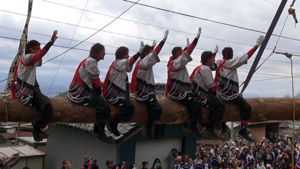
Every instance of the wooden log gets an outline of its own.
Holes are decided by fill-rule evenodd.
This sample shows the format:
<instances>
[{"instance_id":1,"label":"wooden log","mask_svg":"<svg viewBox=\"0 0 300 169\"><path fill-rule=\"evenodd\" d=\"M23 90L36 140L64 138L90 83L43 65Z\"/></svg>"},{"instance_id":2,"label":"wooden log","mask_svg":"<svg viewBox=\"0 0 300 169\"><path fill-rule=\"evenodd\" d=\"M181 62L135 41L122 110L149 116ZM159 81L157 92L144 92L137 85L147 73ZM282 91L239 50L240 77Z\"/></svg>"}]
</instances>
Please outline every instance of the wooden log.
<instances>
[{"instance_id":1,"label":"wooden log","mask_svg":"<svg viewBox=\"0 0 300 169\"><path fill-rule=\"evenodd\" d=\"M252 106L252 113L251 122L257 122L271 120L293 120L293 113L292 98L250 98L245 100ZM50 99L53 105L53 114L51 120L52 123L91 123L95 122L96 114L96 110L94 108L86 107L70 102L66 97L55 97ZM189 120L186 108L181 103L164 98L158 99L163 109L161 119L155 122L160 124L175 123L181 123L186 122ZM19 99L8 98L7 111L8 109L8 121L13 122L29 122L33 121L35 114L35 107L25 106L22 103ZM137 102L133 99L131 100L135 106L135 112L131 121L129 122L146 123L148 118L148 114L146 110L146 107L143 103ZM222 120L227 122L232 121L239 121L239 107L228 102L225 103L226 111ZM0 95L0 121L6 121L6 102L4 97ZM295 99L296 107L296 120L300 120L300 109L300 99ZM203 112L203 121L208 123L209 110L205 108L202 108ZM111 105L111 118L112 120L120 108Z\"/></svg>"}]
</instances>

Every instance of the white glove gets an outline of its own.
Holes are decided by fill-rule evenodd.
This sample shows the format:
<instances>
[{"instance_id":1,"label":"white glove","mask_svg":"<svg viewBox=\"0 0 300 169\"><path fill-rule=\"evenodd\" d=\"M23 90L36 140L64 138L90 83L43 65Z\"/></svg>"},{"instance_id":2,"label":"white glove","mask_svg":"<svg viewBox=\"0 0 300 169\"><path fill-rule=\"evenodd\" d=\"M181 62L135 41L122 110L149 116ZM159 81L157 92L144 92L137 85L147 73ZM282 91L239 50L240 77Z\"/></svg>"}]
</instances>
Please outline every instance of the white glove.
<instances>
[{"instance_id":1,"label":"white glove","mask_svg":"<svg viewBox=\"0 0 300 169\"><path fill-rule=\"evenodd\" d=\"M55 42L58 37L57 35L58 31L56 30L54 30L53 34L50 41L53 43Z\"/></svg>"},{"instance_id":2,"label":"white glove","mask_svg":"<svg viewBox=\"0 0 300 169\"><path fill-rule=\"evenodd\" d=\"M217 44L214 50L214 53L217 53L219 48L219 46Z\"/></svg>"},{"instance_id":3,"label":"white glove","mask_svg":"<svg viewBox=\"0 0 300 169\"><path fill-rule=\"evenodd\" d=\"M186 47L187 48L188 48L190 44L189 39L190 38L187 38Z\"/></svg>"},{"instance_id":4,"label":"white glove","mask_svg":"<svg viewBox=\"0 0 300 169\"><path fill-rule=\"evenodd\" d=\"M143 42L144 41L141 41L140 46L138 53L141 54L142 54L143 51L145 46Z\"/></svg>"},{"instance_id":5,"label":"white glove","mask_svg":"<svg viewBox=\"0 0 300 169\"><path fill-rule=\"evenodd\" d=\"M167 39L167 38L169 31L167 30L166 29L163 40L166 41Z\"/></svg>"},{"instance_id":6,"label":"white glove","mask_svg":"<svg viewBox=\"0 0 300 169\"><path fill-rule=\"evenodd\" d=\"M157 43L157 42L155 39L152 44L153 49L156 45Z\"/></svg>"},{"instance_id":7,"label":"white glove","mask_svg":"<svg viewBox=\"0 0 300 169\"><path fill-rule=\"evenodd\" d=\"M264 36L261 36L257 39L256 44L258 46L260 46L263 42L265 38Z\"/></svg>"},{"instance_id":8,"label":"white glove","mask_svg":"<svg viewBox=\"0 0 300 169\"><path fill-rule=\"evenodd\" d=\"M196 36L197 39L199 39L200 35L202 30L201 27L199 27L198 32Z\"/></svg>"}]
</instances>

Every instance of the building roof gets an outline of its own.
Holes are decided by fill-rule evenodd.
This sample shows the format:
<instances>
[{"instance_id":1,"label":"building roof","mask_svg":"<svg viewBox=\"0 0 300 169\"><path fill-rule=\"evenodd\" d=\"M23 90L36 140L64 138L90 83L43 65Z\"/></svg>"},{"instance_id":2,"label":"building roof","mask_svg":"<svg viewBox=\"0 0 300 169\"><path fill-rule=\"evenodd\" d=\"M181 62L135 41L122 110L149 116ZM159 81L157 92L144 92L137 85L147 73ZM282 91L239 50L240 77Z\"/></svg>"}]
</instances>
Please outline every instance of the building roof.
<instances>
[{"instance_id":1,"label":"building roof","mask_svg":"<svg viewBox=\"0 0 300 169\"><path fill-rule=\"evenodd\" d=\"M28 157L41 156L45 156L46 154L34 148L27 145L23 146L14 146L4 147L0 147L0 158L7 157L11 157L12 154L20 153L20 157Z\"/></svg>"},{"instance_id":2,"label":"building roof","mask_svg":"<svg viewBox=\"0 0 300 169\"><path fill-rule=\"evenodd\" d=\"M281 123L284 121L280 120L282 121L278 120L267 120L269 121L257 122L249 122L248 125L252 125L261 124L266 124L277 123Z\"/></svg>"},{"instance_id":3,"label":"building roof","mask_svg":"<svg viewBox=\"0 0 300 169\"><path fill-rule=\"evenodd\" d=\"M107 127L105 127L105 134L109 137L113 138L115 140L121 140L121 137L123 141L126 138L122 138L125 136L129 136L128 135L127 133L132 130L138 128L140 132L140 130L143 128L140 128L141 125L137 123L119 123L118 128L119 133L120 131L120 136L116 136L112 133L109 131ZM93 132L93 128L94 124L92 123L72 123L66 123L62 124L55 124L58 125L69 127L91 133Z\"/></svg>"}]
</instances>

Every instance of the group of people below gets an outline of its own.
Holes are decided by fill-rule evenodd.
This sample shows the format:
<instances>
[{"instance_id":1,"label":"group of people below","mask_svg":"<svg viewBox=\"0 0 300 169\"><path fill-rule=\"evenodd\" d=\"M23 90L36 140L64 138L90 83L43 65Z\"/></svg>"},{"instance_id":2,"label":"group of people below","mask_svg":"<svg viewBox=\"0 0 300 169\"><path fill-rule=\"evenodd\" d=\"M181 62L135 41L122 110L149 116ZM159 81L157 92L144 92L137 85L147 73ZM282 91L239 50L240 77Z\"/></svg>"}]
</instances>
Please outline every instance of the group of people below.
<instances>
[{"instance_id":1,"label":"group of people below","mask_svg":"<svg viewBox=\"0 0 300 169\"><path fill-rule=\"evenodd\" d=\"M142 41L137 53L129 58L129 49L124 46L119 47L115 53L115 59L110 66L102 87L101 82L99 77L100 73L98 66L98 62L104 59L105 53L105 47L101 44L97 43L92 46L88 57L79 64L69 88L68 98L73 102L86 106L94 107L97 111L96 116L96 120L93 131L97 134L97 138L102 141L109 144L113 143L113 140L105 135L104 128L107 123L110 131L116 136L120 135L117 127L120 122L126 122L130 121L133 115L135 108L130 100L129 91L134 94L137 101L145 103L149 116L146 126L146 136L151 139L153 134L153 125L154 121L160 119L162 108L156 98L153 66L160 61L159 54L167 39L169 31L166 30L163 38L157 46L155 40L152 45L145 45ZM191 55L200 37L201 31L199 27L197 34L191 44L187 38L187 43L186 48L176 47L171 51L172 55L167 65L168 69L168 78L166 88L166 97L181 103L186 107L190 120L185 126L189 128L196 137L202 137L197 125L202 121L202 106L210 109L209 123L206 127L208 132L212 137L216 137L214 123L221 120L225 109L225 107L222 101L229 101L240 106L241 129L239 134L245 138L251 140L246 131L246 127L251 116L251 107L239 94L239 89L237 68L246 63L264 40L263 35L258 38L254 47L240 57L233 57L233 51L231 47L225 47L222 51L223 59L215 61L215 57L218 51L218 45L213 52L209 51L204 51L201 56L201 65L195 68L190 77L186 65L193 60ZM36 67L41 66L43 57L54 43L57 37L57 31L55 31L50 41L41 50L39 41L33 40L29 41L26 46L25 55L20 58L15 74L12 92L14 98L19 97L25 105L30 105L35 104L36 108L36 117L32 123L34 140L39 141L49 136L40 129L47 127L46 126L51 118L52 110L50 99L41 93L36 77ZM120 110L116 115L114 119L110 121L111 113L110 107L108 103L118 106ZM127 73L132 71L135 62L137 62L133 71L132 79L130 86ZM216 70L216 78L213 80L212 71ZM224 122L223 127L226 126Z\"/></svg>"}]
</instances>

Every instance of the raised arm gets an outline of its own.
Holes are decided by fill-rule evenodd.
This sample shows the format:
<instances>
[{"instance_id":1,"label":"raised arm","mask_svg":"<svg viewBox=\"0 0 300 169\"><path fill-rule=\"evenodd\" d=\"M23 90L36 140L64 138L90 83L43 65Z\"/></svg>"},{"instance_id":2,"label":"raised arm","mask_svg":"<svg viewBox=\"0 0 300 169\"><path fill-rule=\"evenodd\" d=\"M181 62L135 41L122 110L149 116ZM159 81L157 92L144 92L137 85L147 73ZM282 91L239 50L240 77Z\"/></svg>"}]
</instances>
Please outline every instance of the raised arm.
<instances>
[{"instance_id":1,"label":"raised arm","mask_svg":"<svg viewBox=\"0 0 300 169\"><path fill-rule=\"evenodd\" d=\"M139 67L142 68L148 69L150 68L158 62L160 62L160 60L158 56L158 55L162 48L167 38L168 34L168 29L167 31L166 29L165 34L162 40L159 44L159 45L155 47L156 43L156 42L154 39L152 46L152 48L156 47L155 48L152 52L147 54L141 61L139 64Z\"/></svg>"},{"instance_id":2,"label":"raised arm","mask_svg":"<svg viewBox=\"0 0 300 169\"><path fill-rule=\"evenodd\" d=\"M164 36L164 37L161 42L160 42L158 46L156 46L155 51L157 55L158 55L162 48L164 44L167 39L167 37L169 32L170 31L166 30ZM155 46L154 44L153 48Z\"/></svg>"},{"instance_id":3,"label":"raised arm","mask_svg":"<svg viewBox=\"0 0 300 169\"><path fill-rule=\"evenodd\" d=\"M186 50L189 55L191 55L191 54L193 51L195 47L196 46L201 33L201 29L202 31L201 27L199 27L198 32L195 38L192 43L188 46Z\"/></svg>"},{"instance_id":4,"label":"raised arm","mask_svg":"<svg viewBox=\"0 0 300 169\"><path fill-rule=\"evenodd\" d=\"M249 59L257 49L263 42L265 38L263 37L265 36L261 36L257 39L256 44L252 49L251 49L247 52L248 58Z\"/></svg>"},{"instance_id":5,"label":"raised arm","mask_svg":"<svg viewBox=\"0 0 300 169\"><path fill-rule=\"evenodd\" d=\"M38 53L34 54L34 55L31 60L30 63L30 65L34 65L37 62L47 53L50 48L54 43L57 38L57 31L56 29L53 33L53 34L50 41L45 45L43 49L41 49Z\"/></svg>"},{"instance_id":6,"label":"raised arm","mask_svg":"<svg viewBox=\"0 0 300 169\"><path fill-rule=\"evenodd\" d=\"M139 50L135 55L130 58L129 62L129 66L132 67L132 66L138 59L141 55L145 47L144 43L142 42L144 41L141 41Z\"/></svg>"}]
</instances>

